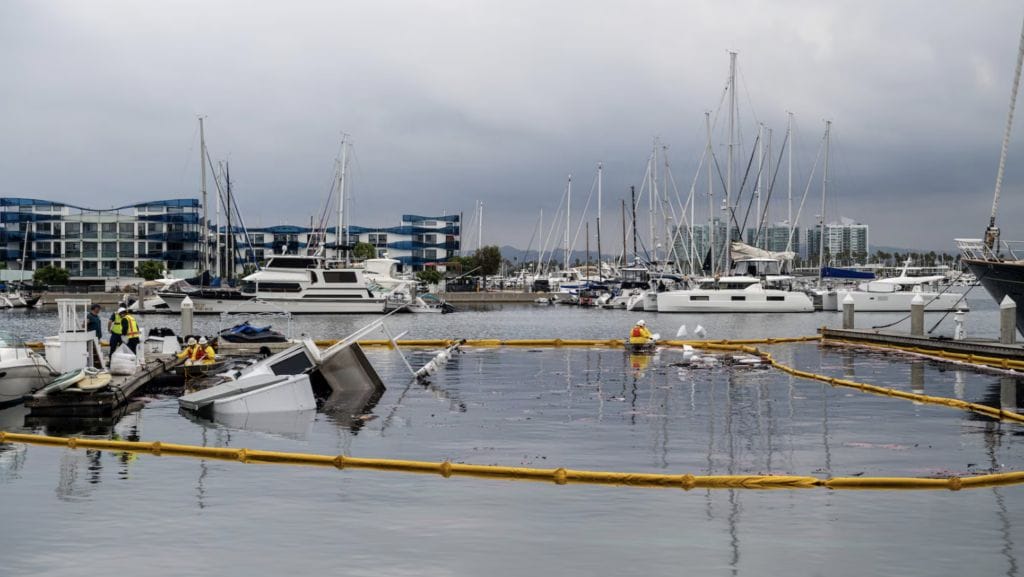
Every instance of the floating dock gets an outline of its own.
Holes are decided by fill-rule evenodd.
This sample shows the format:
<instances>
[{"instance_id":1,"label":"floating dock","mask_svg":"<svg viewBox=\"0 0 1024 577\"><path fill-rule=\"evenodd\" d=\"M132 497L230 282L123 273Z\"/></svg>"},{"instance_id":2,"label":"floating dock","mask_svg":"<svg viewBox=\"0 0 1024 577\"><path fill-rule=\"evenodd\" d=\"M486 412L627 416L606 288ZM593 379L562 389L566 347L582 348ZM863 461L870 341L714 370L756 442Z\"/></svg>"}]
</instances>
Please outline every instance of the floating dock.
<instances>
[{"instance_id":1,"label":"floating dock","mask_svg":"<svg viewBox=\"0 0 1024 577\"><path fill-rule=\"evenodd\" d=\"M884 347L960 361L1014 369L1024 369L1024 344L1002 344L993 339L969 339L957 340L939 337L915 336L902 333L863 329L834 329L822 327L819 331L825 343L834 342L860 344Z\"/></svg>"},{"instance_id":2,"label":"floating dock","mask_svg":"<svg viewBox=\"0 0 1024 577\"><path fill-rule=\"evenodd\" d=\"M29 417L52 417L56 416L75 417L110 417L121 407L131 402L132 396L150 382L169 373L173 368L183 362L172 355L151 355L151 359L133 375L114 375L109 385L101 390L90 392L62 391L57 393L43 395L37 394L26 397L25 406L31 410Z\"/></svg>"}]
</instances>

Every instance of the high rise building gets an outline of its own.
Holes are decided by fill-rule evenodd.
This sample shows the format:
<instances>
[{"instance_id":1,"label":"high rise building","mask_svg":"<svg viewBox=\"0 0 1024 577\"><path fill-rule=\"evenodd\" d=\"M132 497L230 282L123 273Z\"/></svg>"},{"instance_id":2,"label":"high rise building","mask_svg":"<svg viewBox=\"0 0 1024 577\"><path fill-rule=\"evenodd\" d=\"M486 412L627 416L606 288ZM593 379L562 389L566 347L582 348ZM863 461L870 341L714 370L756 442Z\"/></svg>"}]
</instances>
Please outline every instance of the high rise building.
<instances>
[{"instance_id":1,"label":"high rise building","mask_svg":"<svg viewBox=\"0 0 1024 577\"><path fill-rule=\"evenodd\" d=\"M824 248L826 256L826 263L847 265L864 260L870 251L869 238L869 226L843 217L839 223L830 223L825 225L825 239ZM811 262L817 263L821 247L821 225L815 225L813 229L807 230L807 259Z\"/></svg>"}]
</instances>

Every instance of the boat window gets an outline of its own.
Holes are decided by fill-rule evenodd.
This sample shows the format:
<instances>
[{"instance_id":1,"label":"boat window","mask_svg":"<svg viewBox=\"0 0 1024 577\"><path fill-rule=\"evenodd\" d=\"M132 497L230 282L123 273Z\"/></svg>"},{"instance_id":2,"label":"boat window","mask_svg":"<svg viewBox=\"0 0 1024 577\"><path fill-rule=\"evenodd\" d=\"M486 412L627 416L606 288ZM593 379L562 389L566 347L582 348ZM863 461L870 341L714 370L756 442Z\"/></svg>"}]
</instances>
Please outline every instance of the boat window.
<instances>
[{"instance_id":1,"label":"boat window","mask_svg":"<svg viewBox=\"0 0 1024 577\"><path fill-rule=\"evenodd\" d=\"M770 301L784 301L786 297L782 296L767 296L767 300Z\"/></svg>"},{"instance_id":2,"label":"boat window","mask_svg":"<svg viewBox=\"0 0 1024 577\"><path fill-rule=\"evenodd\" d=\"M709 297L706 295L691 295L690 298L691 301L708 301Z\"/></svg>"},{"instance_id":3,"label":"boat window","mask_svg":"<svg viewBox=\"0 0 1024 577\"><path fill-rule=\"evenodd\" d=\"M301 292L301 286L299 283L277 282L262 282L257 285L260 292Z\"/></svg>"},{"instance_id":4,"label":"boat window","mask_svg":"<svg viewBox=\"0 0 1024 577\"><path fill-rule=\"evenodd\" d=\"M327 271L323 273L324 275L324 281L328 283L357 283L357 276L355 272L349 271Z\"/></svg>"},{"instance_id":5,"label":"boat window","mask_svg":"<svg viewBox=\"0 0 1024 577\"><path fill-rule=\"evenodd\" d=\"M747 297L743 296L737 296L733 295L735 296L731 296L731 300L734 301L745 301Z\"/></svg>"},{"instance_id":6,"label":"boat window","mask_svg":"<svg viewBox=\"0 0 1024 577\"><path fill-rule=\"evenodd\" d=\"M319 283L319 278L317 273L313 271L309 271L310 279L311 284L315 284Z\"/></svg>"},{"instance_id":7,"label":"boat window","mask_svg":"<svg viewBox=\"0 0 1024 577\"><path fill-rule=\"evenodd\" d=\"M289 258L273 258L267 263L266 268L291 269L304 269L309 267L315 265L315 261L311 259Z\"/></svg>"}]
</instances>

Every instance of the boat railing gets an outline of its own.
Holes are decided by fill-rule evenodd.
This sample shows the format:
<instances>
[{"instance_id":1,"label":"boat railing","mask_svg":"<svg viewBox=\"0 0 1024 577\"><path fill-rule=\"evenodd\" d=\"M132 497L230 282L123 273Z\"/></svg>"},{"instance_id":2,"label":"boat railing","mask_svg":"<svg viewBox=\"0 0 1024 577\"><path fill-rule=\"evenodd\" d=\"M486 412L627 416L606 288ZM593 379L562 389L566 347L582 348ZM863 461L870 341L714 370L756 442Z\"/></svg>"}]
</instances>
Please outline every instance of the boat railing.
<instances>
[{"instance_id":1,"label":"boat railing","mask_svg":"<svg viewBox=\"0 0 1024 577\"><path fill-rule=\"evenodd\" d=\"M999 254L993 252L991 248L981 239L954 239L963 257L968 259L977 260L985 260L1000 261L1005 260L1002 250ZM1024 241L1000 241L1001 247L1010 258L1012 260L1021 260L1021 257L1017 255L1018 250L1024 255Z\"/></svg>"}]
</instances>

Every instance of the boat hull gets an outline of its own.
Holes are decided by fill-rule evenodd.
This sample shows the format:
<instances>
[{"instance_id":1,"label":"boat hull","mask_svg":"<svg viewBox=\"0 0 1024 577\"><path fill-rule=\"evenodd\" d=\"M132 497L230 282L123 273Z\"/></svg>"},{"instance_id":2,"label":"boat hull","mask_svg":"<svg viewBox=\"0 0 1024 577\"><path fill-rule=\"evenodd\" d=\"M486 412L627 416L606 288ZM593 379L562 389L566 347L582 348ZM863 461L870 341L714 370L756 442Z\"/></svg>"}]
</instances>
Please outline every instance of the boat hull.
<instances>
[{"instance_id":1,"label":"boat hull","mask_svg":"<svg viewBox=\"0 0 1024 577\"><path fill-rule=\"evenodd\" d=\"M199 297L192 299L195 314L218 314L226 312L237 313L258 313L286 311L293 314L377 314L384 313L386 298L359 298L330 300L326 299L220 299ZM180 312L182 301L186 294L177 295L161 294L171 312Z\"/></svg>"},{"instance_id":2,"label":"boat hull","mask_svg":"<svg viewBox=\"0 0 1024 577\"><path fill-rule=\"evenodd\" d=\"M718 290L720 291L695 289L657 293L657 311L672 313L748 313L813 312L814 308L812 301L806 294L797 292L773 290L753 293L741 291Z\"/></svg>"},{"instance_id":3,"label":"boat hull","mask_svg":"<svg viewBox=\"0 0 1024 577\"><path fill-rule=\"evenodd\" d=\"M999 303L1008 295L1018 305L1016 309L1016 323L1018 331L1024 334L1024 283L1024 262L998 262L963 258L961 262L967 266L990 295Z\"/></svg>"},{"instance_id":4,"label":"boat hull","mask_svg":"<svg viewBox=\"0 0 1024 577\"><path fill-rule=\"evenodd\" d=\"M854 299L854 311L859 312L910 312L912 300L918 295L925 301L925 312L942 312L956 310L957 308L968 309L966 298L961 300L962 295L957 293L911 292L886 292L852 291L840 289L836 292L836 303L831 310L842 310L842 303L848 295Z\"/></svg>"},{"instance_id":5,"label":"boat hull","mask_svg":"<svg viewBox=\"0 0 1024 577\"><path fill-rule=\"evenodd\" d=\"M20 403L23 396L30 394L46 385L53 377L48 368L43 365L33 362L33 359L18 359L13 363L0 363L0 407Z\"/></svg>"}]
</instances>

